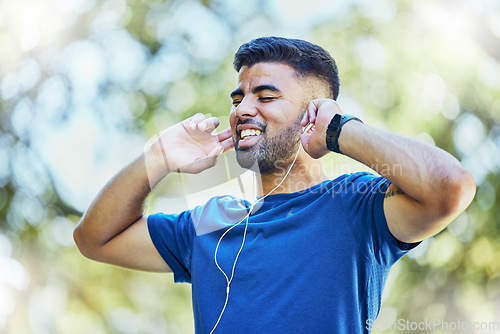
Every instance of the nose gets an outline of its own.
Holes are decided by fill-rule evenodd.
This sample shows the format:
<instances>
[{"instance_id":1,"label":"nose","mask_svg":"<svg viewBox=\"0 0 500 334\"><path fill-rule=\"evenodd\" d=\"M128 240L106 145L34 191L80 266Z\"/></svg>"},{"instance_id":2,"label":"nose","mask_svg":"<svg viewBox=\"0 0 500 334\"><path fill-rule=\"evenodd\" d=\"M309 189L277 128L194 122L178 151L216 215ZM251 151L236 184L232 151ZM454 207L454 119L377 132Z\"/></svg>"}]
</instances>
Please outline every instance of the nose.
<instances>
[{"instance_id":1,"label":"nose","mask_svg":"<svg viewBox=\"0 0 500 334\"><path fill-rule=\"evenodd\" d=\"M242 119L250 117L255 117L258 113L257 109L255 105L250 98L246 97L242 99L242 100L235 108L235 112L236 116L240 119Z\"/></svg>"}]
</instances>

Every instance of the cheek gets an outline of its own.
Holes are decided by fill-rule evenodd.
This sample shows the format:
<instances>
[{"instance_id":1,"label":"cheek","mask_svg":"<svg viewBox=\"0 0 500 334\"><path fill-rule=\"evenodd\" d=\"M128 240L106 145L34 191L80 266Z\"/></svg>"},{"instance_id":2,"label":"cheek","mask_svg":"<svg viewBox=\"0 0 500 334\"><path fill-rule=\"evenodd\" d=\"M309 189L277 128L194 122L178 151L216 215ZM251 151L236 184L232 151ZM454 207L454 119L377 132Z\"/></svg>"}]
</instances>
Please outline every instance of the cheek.
<instances>
[{"instance_id":1,"label":"cheek","mask_svg":"<svg viewBox=\"0 0 500 334\"><path fill-rule=\"evenodd\" d=\"M237 121L236 113L235 112L234 107L232 107L229 115L229 119L231 128L232 128L236 125Z\"/></svg>"},{"instance_id":2,"label":"cheek","mask_svg":"<svg viewBox=\"0 0 500 334\"><path fill-rule=\"evenodd\" d=\"M236 130L236 125L238 120L235 112L233 107L229 115L229 121L231 129L233 133L233 136Z\"/></svg>"}]
</instances>

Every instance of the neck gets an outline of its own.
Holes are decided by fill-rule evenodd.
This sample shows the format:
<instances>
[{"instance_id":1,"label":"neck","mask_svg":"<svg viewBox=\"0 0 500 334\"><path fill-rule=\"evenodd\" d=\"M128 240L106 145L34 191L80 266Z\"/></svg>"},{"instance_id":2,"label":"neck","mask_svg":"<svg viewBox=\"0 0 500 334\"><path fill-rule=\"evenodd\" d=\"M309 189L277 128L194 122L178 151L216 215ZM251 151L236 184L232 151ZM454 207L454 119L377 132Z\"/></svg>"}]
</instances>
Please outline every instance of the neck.
<instances>
[{"instance_id":1,"label":"neck","mask_svg":"<svg viewBox=\"0 0 500 334\"><path fill-rule=\"evenodd\" d=\"M283 165L268 173L264 174L260 174L261 182L257 182L257 196L264 196L268 194L272 191L272 194L287 193L292 193L307 189L324 181L328 179L327 178L323 171L320 161L312 158L306 152L300 152L292 168L280 186L273 191L273 190L283 179L287 173L293 160L288 163Z\"/></svg>"}]
</instances>

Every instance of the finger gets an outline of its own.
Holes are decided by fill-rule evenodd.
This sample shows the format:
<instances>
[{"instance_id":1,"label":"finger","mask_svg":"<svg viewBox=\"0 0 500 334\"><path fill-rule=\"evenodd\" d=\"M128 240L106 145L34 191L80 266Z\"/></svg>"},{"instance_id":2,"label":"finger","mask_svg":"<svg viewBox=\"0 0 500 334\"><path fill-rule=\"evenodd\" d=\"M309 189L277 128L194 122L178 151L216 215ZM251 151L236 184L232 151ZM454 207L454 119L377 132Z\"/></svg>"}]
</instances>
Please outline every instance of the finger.
<instances>
[{"instance_id":1,"label":"finger","mask_svg":"<svg viewBox=\"0 0 500 334\"><path fill-rule=\"evenodd\" d=\"M195 124L197 124L205 119L205 115L201 113L198 113L196 114L191 117L192 122L193 121L197 123Z\"/></svg>"},{"instance_id":2,"label":"finger","mask_svg":"<svg viewBox=\"0 0 500 334\"><path fill-rule=\"evenodd\" d=\"M203 131L206 131L207 133L211 133L214 129L218 127L220 123L219 119L215 117L210 117L212 118L205 119L199 123L198 124L198 128Z\"/></svg>"},{"instance_id":3,"label":"finger","mask_svg":"<svg viewBox=\"0 0 500 334\"><path fill-rule=\"evenodd\" d=\"M227 139L219 143L224 149L224 153L225 152L229 151L234 148L234 144L232 138L227 138Z\"/></svg>"},{"instance_id":4,"label":"finger","mask_svg":"<svg viewBox=\"0 0 500 334\"><path fill-rule=\"evenodd\" d=\"M219 145L212 150L208 153L206 157L198 159L192 163L191 168L190 167L191 172L196 174L214 166L216 162L217 157L223 152L223 147Z\"/></svg>"},{"instance_id":5,"label":"finger","mask_svg":"<svg viewBox=\"0 0 500 334\"><path fill-rule=\"evenodd\" d=\"M218 142L222 142L229 138L232 138L232 129L230 128L228 128L216 134Z\"/></svg>"},{"instance_id":6,"label":"finger","mask_svg":"<svg viewBox=\"0 0 500 334\"><path fill-rule=\"evenodd\" d=\"M309 143L310 135L308 134L303 134L300 136L300 140L303 147L305 151L305 152L309 154Z\"/></svg>"},{"instance_id":7,"label":"finger","mask_svg":"<svg viewBox=\"0 0 500 334\"><path fill-rule=\"evenodd\" d=\"M302 134L300 138L303 147L305 152L314 159L318 159L322 157L322 156L326 154L326 152L318 151L317 143L314 138L313 140L311 135L307 134Z\"/></svg>"},{"instance_id":8,"label":"finger","mask_svg":"<svg viewBox=\"0 0 500 334\"><path fill-rule=\"evenodd\" d=\"M191 129L194 130L196 129L198 123L199 123L205 119L205 117L202 113L198 113L189 118L189 120L188 124Z\"/></svg>"},{"instance_id":9,"label":"finger","mask_svg":"<svg viewBox=\"0 0 500 334\"><path fill-rule=\"evenodd\" d=\"M315 123L316 118L316 114L318 107L317 103L318 101L316 100L314 100L310 102L308 108L308 112L309 122L314 123Z\"/></svg>"},{"instance_id":10,"label":"finger","mask_svg":"<svg viewBox=\"0 0 500 334\"><path fill-rule=\"evenodd\" d=\"M308 125L304 128L303 133L303 134L312 132L313 130L314 124L310 123L308 123Z\"/></svg>"},{"instance_id":11,"label":"finger","mask_svg":"<svg viewBox=\"0 0 500 334\"><path fill-rule=\"evenodd\" d=\"M216 157L221 154L224 150L224 147L221 145L219 145L213 149L208 155L208 157Z\"/></svg>"},{"instance_id":12,"label":"finger","mask_svg":"<svg viewBox=\"0 0 500 334\"><path fill-rule=\"evenodd\" d=\"M343 115L343 113L341 109L340 108L340 107L336 101L332 100L328 102L331 103L332 107L333 110L335 114L338 114Z\"/></svg>"},{"instance_id":13,"label":"finger","mask_svg":"<svg viewBox=\"0 0 500 334\"><path fill-rule=\"evenodd\" d=\"M302 126L306 126L309 122L308 121L308 111L306 110L303 115L303 116L301 120L301 124Z\"/></svg>"}]
</instances>

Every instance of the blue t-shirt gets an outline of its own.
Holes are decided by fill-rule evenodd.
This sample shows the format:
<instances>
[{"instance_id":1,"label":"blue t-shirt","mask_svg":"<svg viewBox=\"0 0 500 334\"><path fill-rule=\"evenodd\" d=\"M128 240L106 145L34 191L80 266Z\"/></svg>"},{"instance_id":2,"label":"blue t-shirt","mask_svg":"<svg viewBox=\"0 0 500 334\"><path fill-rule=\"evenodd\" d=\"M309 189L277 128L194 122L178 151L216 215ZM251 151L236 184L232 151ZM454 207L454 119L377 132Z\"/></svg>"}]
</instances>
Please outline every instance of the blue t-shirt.
<instances>
[{"instance_id":1,"label":"blue t-shirt","mask_svg":"<svg viewBox=\"0 0 500 334\"><path fill-rule=\"evenodd\" d=\"M384 194L390 183L386 179L367 173L356 173L342 176L332 181L327 181L300 192L271 195L265 198L262 205L250 215L245 244L237 263L227 306L215 333L367 333L367 320L376 318L379 312L382 292L391 266L415 245L400 243L390 234L383 210ZM204 205L177 215L157 214L149 216L148 223L151 237L157 249L173 272L175 282L192 282L192 298L196 333L209 333L218 319L226 298L226 280L214 262L214 254L217 243L224 232L246 216L250 204L229 196L212 198ZM229 277L233 263L241 244L245 225L245 221L224 236L218 250L217 261Z\"/></svg>"}]
</instances>

